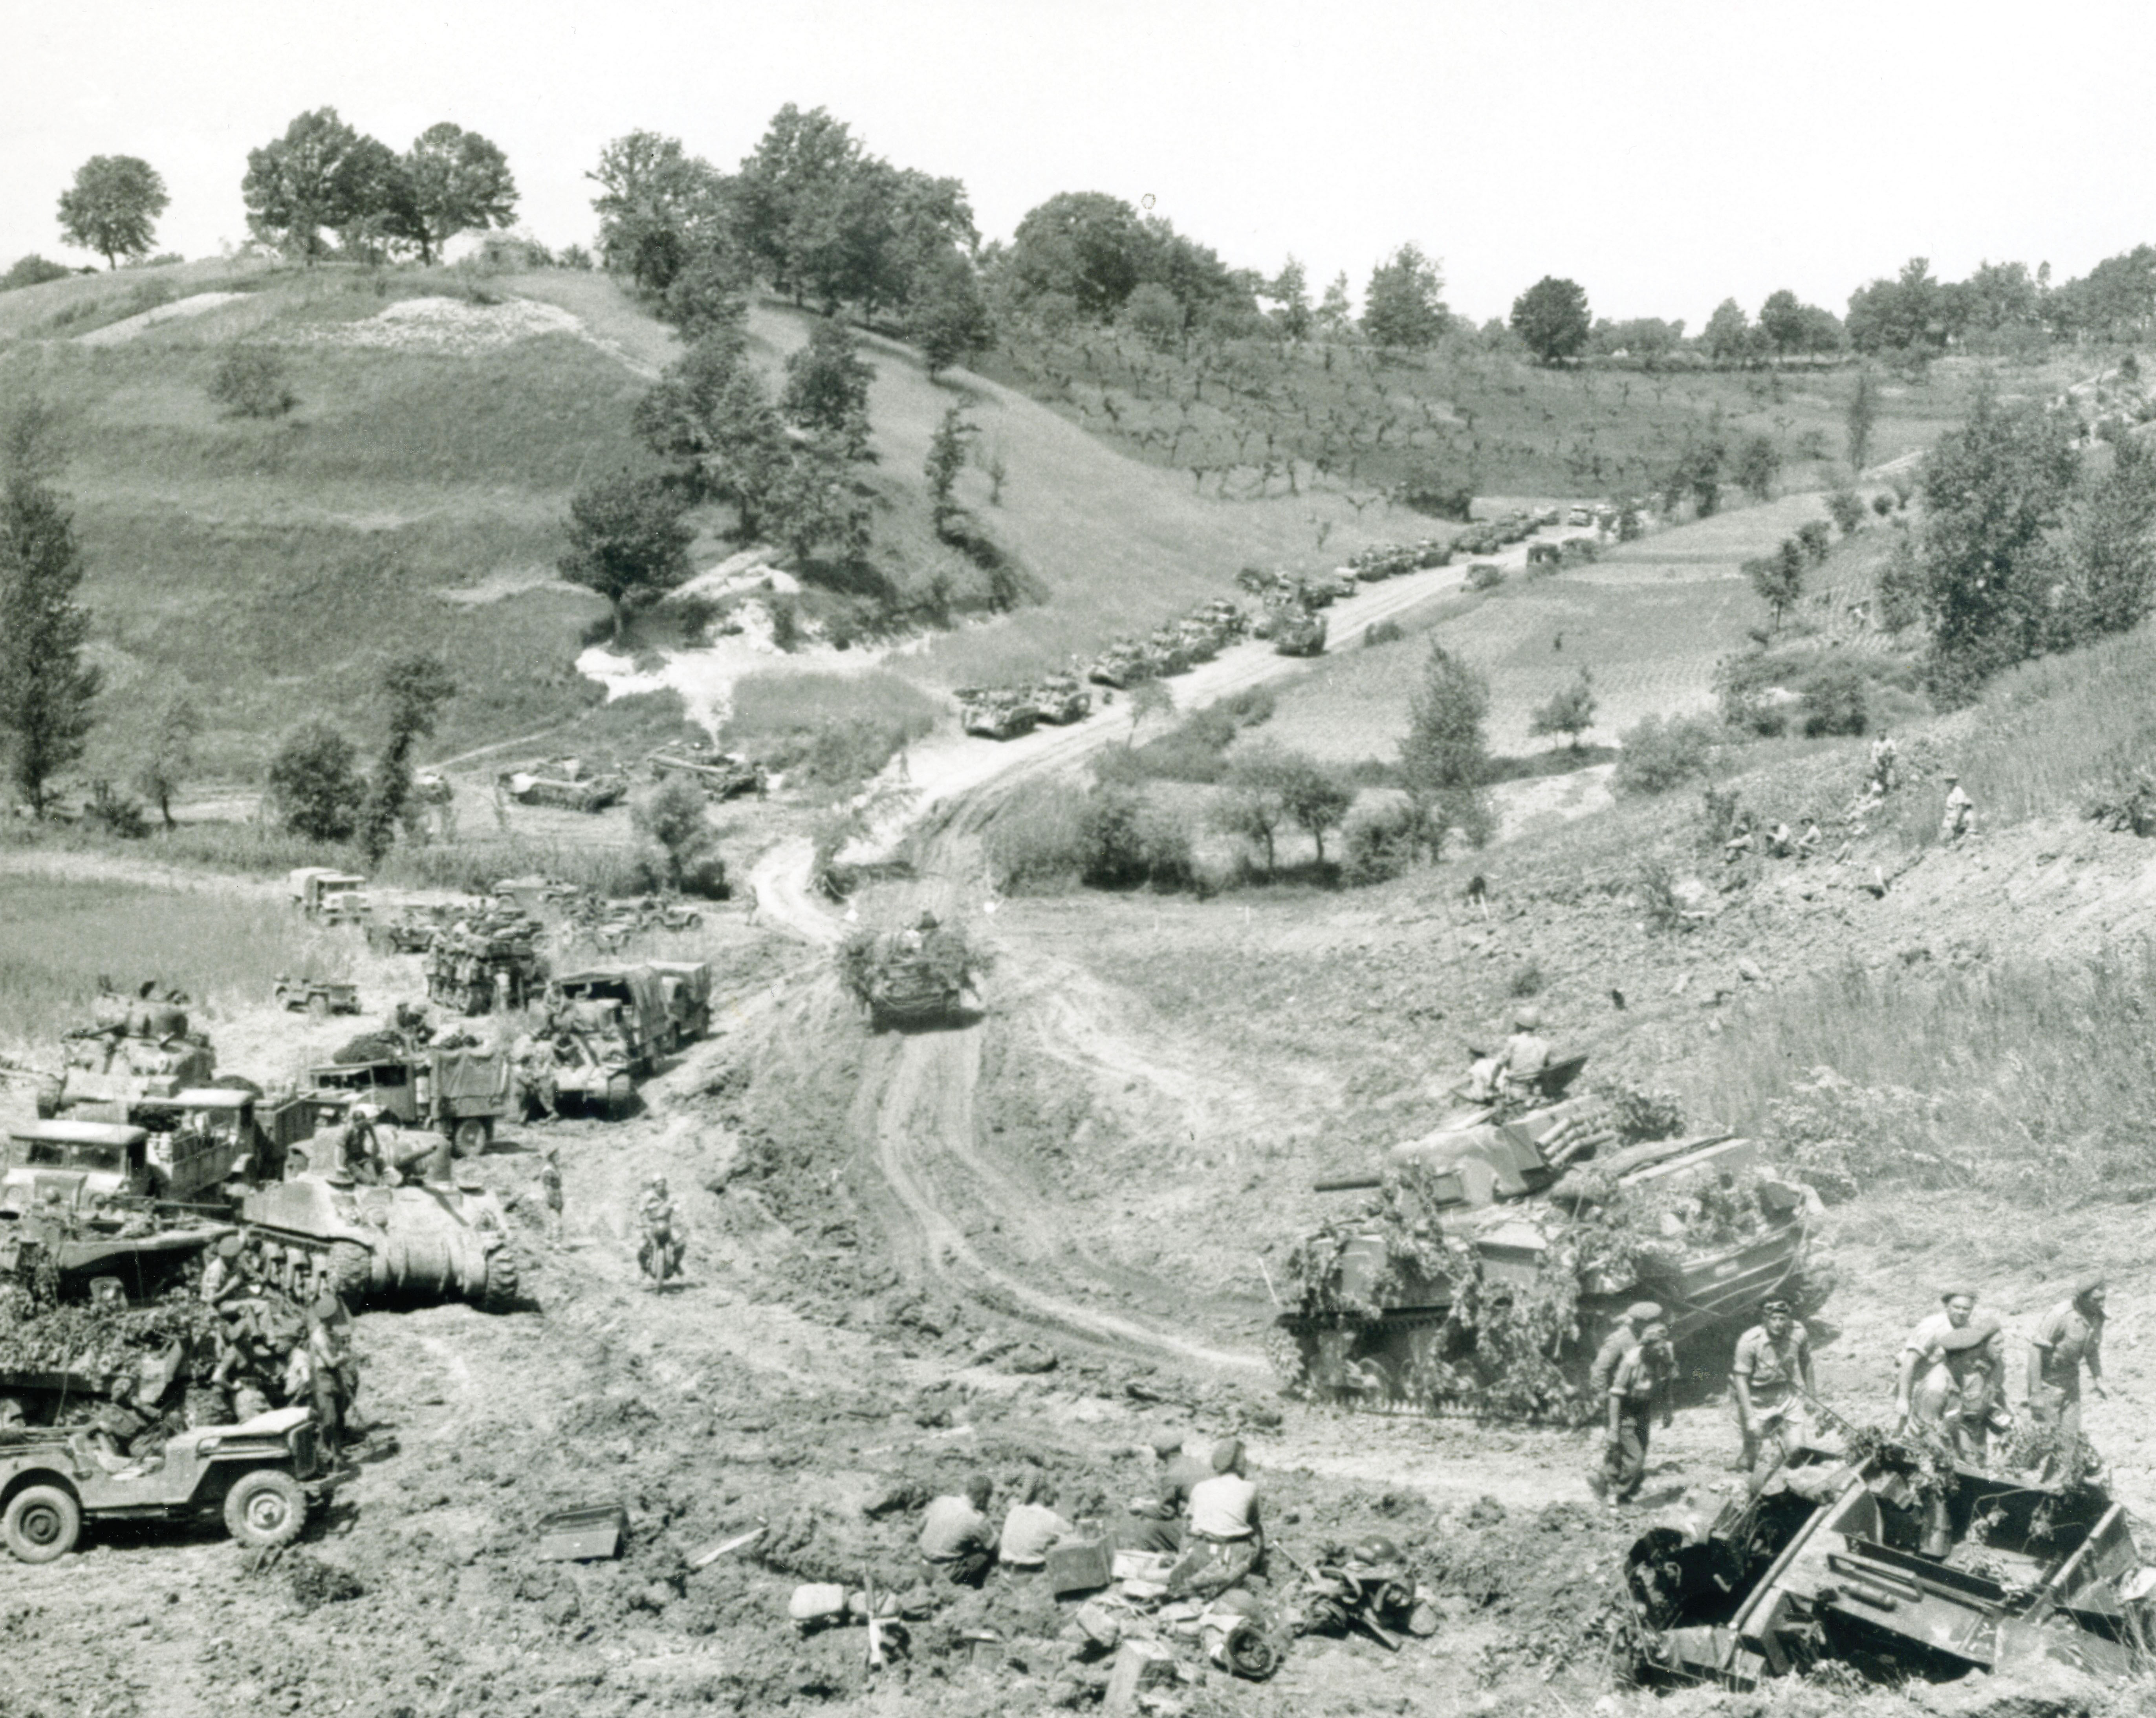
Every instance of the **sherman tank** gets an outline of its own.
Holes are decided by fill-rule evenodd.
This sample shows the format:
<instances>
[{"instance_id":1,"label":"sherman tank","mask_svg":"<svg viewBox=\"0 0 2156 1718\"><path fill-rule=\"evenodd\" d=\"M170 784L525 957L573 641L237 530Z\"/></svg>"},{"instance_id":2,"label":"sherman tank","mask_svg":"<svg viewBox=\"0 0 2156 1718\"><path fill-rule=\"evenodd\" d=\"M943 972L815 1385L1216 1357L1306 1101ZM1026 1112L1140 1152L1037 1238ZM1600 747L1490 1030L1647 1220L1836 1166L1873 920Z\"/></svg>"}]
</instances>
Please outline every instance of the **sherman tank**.
<instances>
[{"instance_id":1,"label":"sherman tank","mask_svg":"<svg viewBox=\"0 0 2156 1718\"><path fill-rule=\"evenodd\" d=\"M92 1024L71 1030L64 1036L64 1067L59 1079L43 1082L35 1097L38 1114L48 1119L89 1104L125 1105L146 1097L169 1096L182 1089L209 1086L215 1074L216 1056L206 1035L192 1031L182 1000L173 996L157 999L145 994L128 998L105 989L94 1000Z\"/></svg>"},{"instance_id":2,"label":"sherman tank","mask_svg":"<svg viewBox=\"0 0 2156 1718\"><path fill-rule=\"evenodd\" d=\"M1000 740L1012 739L1031 731L1040 718L1029 692L1009 688L968 688L958 691L962 728L966 733Z\"/></svg>"},{"instance_id":3,"label":"sherman tank","mask_svg":"<svg viewBox=\"0 0 2156 1718\"><path fill-rule=\"evenodd\" d=\"M1327 637L1327 623L1323 615L1301 609L1279 610L1270 634L1276 653L1290 656L1315 656L1323 652Z\"/></svg>"},{"instance_id":4,"label":"sherman tank","mask_svg":"<svg viewBox=\"0 0 2156 1718\"><path fill-rule=\"evenodd\" d=\"M1093 683L1118 689L1158 676L1167 671L1163 661L1149 646L1128 639L1112 643L1088 668L1088 679Z\"/></svg>"},{"instance_id":5,"label":"sherman tank","mask_svg":"<svg viewBox=\"0 0 2156 1718\"><path fill-rule=\"evenodd\" d=\"M1075 675L1055 675L1027 688L1023 695L1031 707L1038 721L1062 725L1081 721L1091 712L1092 698Z\"/></svg>"},{"instance_id":6,"label":"sherman tank","mask_svg":"<svg viewBox=\"0 0 2156 1718\"><path fill-rule=\"evenodd\" d=\"M248 1192L241 1201L240 1220L295 1276L328 1281L354 1303L415 1305L460 1299L490 1311L508 1310L518 1299L519 1275L502 1211L493 1194L475 1182L451 1180L448 1140L442 1140L418 1185L362 1186L354 1183L330 1150L326 1162Z\"/></svg>"},{"instance_id":7,"label":"sherman tank","mask_svg":"<svg viewBox=\"0 0 2156 1718\"><path fill-rule=\"evenodd\" d=\"M1801 1317L1818 1309L1831 1283L1810 1259L1811 1190L1763 1172L1755 1141L1712 1134L1620 1147L1604 1104L1591 1096L1552 1103L1508 1120L1484 1111L1390 1149L1379 1173L1318 1183L1319 1191L1375 1190L1364 1207L1308 1235L1290 1261L1296 1300L1278 1321L1292 1355L1283 1362L1291 1392L1367 1411L1428 1413L1456 1410L1565 1422L1595 1411L1584 1388L1590 1358L1630 1303L1645 1299L1662 1304L1679 1347L1750 1319L1770 1292L1789 1296Z\"/></svg>"}]
</instances>

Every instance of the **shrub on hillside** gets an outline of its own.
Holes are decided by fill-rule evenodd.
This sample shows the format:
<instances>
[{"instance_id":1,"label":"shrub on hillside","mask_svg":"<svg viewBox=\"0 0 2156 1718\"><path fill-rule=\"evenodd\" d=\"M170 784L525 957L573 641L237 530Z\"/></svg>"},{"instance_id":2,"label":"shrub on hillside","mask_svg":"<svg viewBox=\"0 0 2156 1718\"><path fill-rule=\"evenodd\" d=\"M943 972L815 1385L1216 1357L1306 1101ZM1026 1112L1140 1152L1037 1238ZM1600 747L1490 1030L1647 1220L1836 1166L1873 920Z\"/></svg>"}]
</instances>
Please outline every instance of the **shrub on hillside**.
<instances>
[{"instance_id":1,"label":"shrub on hillside","mask_svg":"<svg viewBox=\"0 0 2156 1718\"><path fill-rule=\"evenodd\" d=\"M209 398L229 416L272 419L285 415L299 403L288 382L285 360L280 353L268 347L241 345L230 347L218 362L208 386Z\"/></svg>"},{"instance_id":2,"label":"shrub on hillside","mask_svg":"<svg viewBox=\"0 0 2156 1718\"><path fill-rule=\"evenodd\" d=\"M1830 551L1831 541L1829 528L1825 522L1811 519L1799 527L1794 538L1806 558L1813 565L1823 563Z\"/></svg>"},{"instance_id":3,"label":"shrub on hillside","mask_svg":"<svg viewBox=\"0 0 2156 1718\"><path fill-rule=\"evenodd\" d=\"M1612 791L1623 797L1659 795L1704 776L1723 734L1718 724L1705 717L1663 718L1650 715L1620 736L1621 754L1612 778Z\"/></svg>"},{"instance_id":4,"label":"shrub on hillside","mask_svg":"<svg viewBox=\"0 0 2156 1718\"><path fill-rule=\"evenodd\" d=\"M1373 624L1365 630L1363 639L1363 647L1375 647L1399 641L1405 636L1404 630L1398 620L1390 619Z\"/></svg>"},{"instance_id":5,"label":"shrub on hillside","mask_svg":"<svg viewBox=\"0 0 2156 1718\"><path fill-rule=\"evenodd\" d=\"M74 270L32 253L19 259L3 274L0 274L0 292L29 286L65 277Z\"/></svg>"},{"instance_id":6,"label":"shrub on hillside","mask_svg":"<svg viewBox=\"0 0 2156 1718\"><path fill-rule=\"evenodd\" d=\"M1077 885L1086 869L1089 795L1070 782L1055 781L1033 784L1016 793L999 810L983 842L988 868L998 888L1006 893L1050 893Z\"/></svg>"},{"instance_id":7,"label":"shrub on hillside","mask_svg":"<svg viewBox=\"0 0 2156 1718\"><path fill-rule=\"evenodd\" d=\"M700 787L680 778L671 778L632 809L633 829L649 846L645 865L654 878L654 887L714 899L724 898L728 892L725 866L717 847L717 833L708 820L706 796Z\"/></svg>"},{"instance_id":8,"label":"shrub on hillside","mask_svg":"<svg viewBox=\"0 0 2156 1718\"><path fill-rule=\"evenodd\" d=\"M1871 503L1872 511L1882 519L1895 512L1896 502L1892 494L1883 491L1874 496Z\"/></svg>"},{"instance_id":9,"label":"shrub on hillside","mask_svg":"<svg viewBox=\"0 0 2156 1718\"><path fill-rule=\"evenodd\" d=\"M1502 567L1493 563L1475 563L1469 567L1466 577L1467 586L1472 591L1485 592L1496 589L1503 584L1506 574Z\"/></svg>"},{"instance_id":10,"label":"shrub on hillside","mask_svg":"<svg viewBox=\"0 0 2156 1718\"><path fill-rule=\"evenodd\" d=\"M142 839L149 834L149 823L142 804L116 790L109 781L101 779L92 781L90 796L82 812L85 823L110 836L124 839Z\"/></svg>"},{"instance_id":11,"label":"shrub on hillside","mask_svg":"<svg viewBox=\"0 0 2156 1718\"><path fill-rule=\"evenodd\" d=\"M1404 796L1358 808L1348 819L1342 834L1342 876L1350 885L1363 887L1394 880L1419 862L1434 862L1441 856L1445 829L1441 821L1432 817L1425 808Z\"/></svg>"},{"instance_id":12,"label":"shrub on hillside","mask_svg":"<svg viewBox=\"0 0 2156 1718\"><path fill-rule=\"evenodd\" d=\"M1844 486L1827 495L1825 504L1835 523L1845 537L1855 534L1861 525L1864 512L1864 502L1854 490Z\"/></svg>"},{"instance_id":13,"label":"shrub on hillside","mask_svg":"<svg viewBox=\"0 0 2156 1718\"><path fill-rule=\"evenodd\" d=\"M1861 666L1845 658L1828 660L1809 676L1801 689L1799 707L1805 736L1861 735L1869 727L1868 679Z\"/></svg>"},{"instance_id":14,"label":"shrub on hillside","mask_svg":"<svg viewBox=\"0 0 2156 1718\"><path fill-rule=\"evenodd\" d=\"M1082 881L1095 887L1122 888L1148 884L1164 890L1186 887L1194 881L1192 836L1187 817L1155 804L1132 789L1103 785L1089 795L1081 826Z\"/></svg>"}]
</instances>

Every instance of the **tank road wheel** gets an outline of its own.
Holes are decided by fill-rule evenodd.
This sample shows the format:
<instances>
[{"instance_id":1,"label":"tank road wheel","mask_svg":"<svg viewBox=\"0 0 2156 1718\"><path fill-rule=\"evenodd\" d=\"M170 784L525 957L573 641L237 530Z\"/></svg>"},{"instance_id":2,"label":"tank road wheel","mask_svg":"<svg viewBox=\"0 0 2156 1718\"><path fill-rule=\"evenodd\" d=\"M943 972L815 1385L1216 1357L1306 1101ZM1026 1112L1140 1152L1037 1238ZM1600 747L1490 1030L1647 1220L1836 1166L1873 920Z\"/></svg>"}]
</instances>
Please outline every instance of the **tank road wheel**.
<instances>
[{"instance_id":1,"label":"tank road wheel","mask_svg":"<svg viewBox=\"0 0 2156 1718\"><path fill-rule=\"evenodd\" d=\"M249 1547L264 1548L288 1545L298 1537L305 1525L308 1505L304 1490L292 1476L277 1469L260 1469L242 1474L227 1494L223 1512L226 1526L234 1540Z\"/></svg>"},{"instance_id":2,"label":"tank road wheel","mask_svg":"<svg viewBox=\"0 0 2156 1718\"><path fill-rule=\"evenodd\" d=\"M328 1020L331 1011L330 1000L326 995L317 992L308 996L305 1002L305 1011L311 1020L319 1022Z\"/></svg>"},{"instance_id":3,"label":"tank road wheel","mask_svg":"<svg viewBox=\"0 0 2156 1718\"><path fill-rule=\"evenodd\" d=\"M483 1155L488 1148L491 1135L491 1122L485 1118L467 1118L457 1123L452 1138L453 1155L459 1159Z\"/></svg>"},{"instance_id":4,"label":"tank road wheel","mask_svg":"<svg viewBox=\"0 0 2156 1718\"><path fill-rule=\"evenodd\" d=\"M491 1313L505 1313L513 1310L518 1301L520 1283L517 1263L505 1248L498 1250L487 1260L485 1287L479 1303L483 1310Z\"/></svg>"},{"instance_id":5,"label":"tank road wheel","mask_svg":"<svg viewBox=\"0 0 2156 1718\"><path fill-rule=\"evenodd\" d=\"M9 1551L20 1561L34 1564L53 1561L75 1548L80 1533L80 1509L74 1495L57 1486L28 1486L11 1499L0 1527Z\"/></svg>"},{"instance_id":6,"label":"tank road wheel","mask_svg":"<svg viewBox=\"0 0 2156 1718\"><path fill-rule=\"evenodd\" d=\"M327 1273L330 1285L348 1302L363 1297L370 1284L372 1261L367 1248L357 1242L340 1241L331 1243L327 1261Z\"/></svg>"},{"instance_id":7,"label":"tank road wheel","mask_svg":"<svg viewBox=\"0 0 2156 1718\"><path fill-rule=\"evenodd\" d=\"M605 1097L605 1114L609 1122L624 1119L629 1114L634 1100L634 1083L629 1075L623 1073L612 1076L608 1082Z\"/></svg>"}]
</instances>

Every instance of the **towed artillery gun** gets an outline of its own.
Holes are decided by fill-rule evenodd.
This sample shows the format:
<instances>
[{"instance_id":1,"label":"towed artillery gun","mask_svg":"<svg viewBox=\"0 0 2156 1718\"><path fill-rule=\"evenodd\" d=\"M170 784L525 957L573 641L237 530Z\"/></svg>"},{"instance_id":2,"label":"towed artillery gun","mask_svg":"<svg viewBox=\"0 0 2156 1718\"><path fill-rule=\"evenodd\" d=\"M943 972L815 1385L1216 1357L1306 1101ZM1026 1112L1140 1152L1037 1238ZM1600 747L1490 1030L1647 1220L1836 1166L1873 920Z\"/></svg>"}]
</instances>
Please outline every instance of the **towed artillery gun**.
<instances>
[{"instance_id":1,"label":"towed artillery gun","mask_svg":"<svg viewBox=\"0 0 2156 1718\"><path fill-rule=\"evenodd\" d=\"M1800 1317L1817 1310L1832 1286L1824 1270L1808 1270L1811 1190L1763 1172L1755 1141L1716 1134L1620 1146L1600 1099L1567 1098L1507 1120L1482 1111L1390 1149L1379 1173L1318 1182L1319 1191L1377 1191L1364 1209L1306 1236L1290 1262L1298 1297L1278 1323L1294 1349L1288 1386L1293 1392L1362 1410L1429 1413L1460 1408L1563 1421L1594 1411L1583 1389L1589 1360L1630 1303L1648 1298L1671 1309L1671 1335L1680 1344L1750 1318L1768 1294L1786 1295Z\"/></svg>"}]
</instances>

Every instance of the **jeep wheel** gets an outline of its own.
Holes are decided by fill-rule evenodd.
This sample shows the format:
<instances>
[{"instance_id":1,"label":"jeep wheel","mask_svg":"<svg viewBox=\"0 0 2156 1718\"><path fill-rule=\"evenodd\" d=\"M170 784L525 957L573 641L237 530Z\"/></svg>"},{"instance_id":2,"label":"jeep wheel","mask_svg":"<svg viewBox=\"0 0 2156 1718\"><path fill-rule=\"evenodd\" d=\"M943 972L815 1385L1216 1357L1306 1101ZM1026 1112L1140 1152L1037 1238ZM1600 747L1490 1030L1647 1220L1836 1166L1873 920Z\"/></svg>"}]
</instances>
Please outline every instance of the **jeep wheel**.
<instances>
[{"instance_id":1,"label":"jeep wheel","mask_svg":"<svg viewBox=\"0 0 2156 1718\"><path fill-rule=\"evenodd\" d=\"M610 1121L623 1120L630 1114L634 1100L634 1083L627 1073L612 1075L608 1082L605 1096L606 1119Z\"/></svg>"},{"instance_id":2,"label":"jeep wheel","mask_svg":"<svg viewBox=\"0 0 2156 1718\"><path fill-rule=\"evenodd\" d=\"M80 1510L77 1500L68 1492L56 1486L31 1486L17 1494L9 1504L0 1527L10 1552L22 1562L37 1564L54 1561L74 1549L80 1533Z\"/></svg>"},{"instance_id":3,"label":"jeep wheel","mask_svg":"<svg viewBox=\"0 0 2156 1718\"><path fill-rule=\"evenodd\" d=\"M484 1118L468 1118L457 1123L452 1138L454 1155L461 1159L485 1155L490 1140L491 1124Z\"/></svg>"},{"instance_id":4,"label":"jeep wheel","mask_svg":"<svg viewBox=\"0 0 2156 1718\"><path fill-rule=\"evenodd\" d=\"M272 1547L289 1544L298 1537L305 1525L307 1505L304 1490L292 1476L278 1469L253 1469L238 1479L227 1495L223 1511L226 1526L235 1541L251 1547Z\"/></svg>"}]
</instances>

